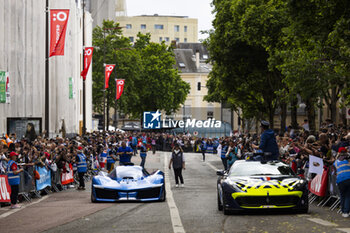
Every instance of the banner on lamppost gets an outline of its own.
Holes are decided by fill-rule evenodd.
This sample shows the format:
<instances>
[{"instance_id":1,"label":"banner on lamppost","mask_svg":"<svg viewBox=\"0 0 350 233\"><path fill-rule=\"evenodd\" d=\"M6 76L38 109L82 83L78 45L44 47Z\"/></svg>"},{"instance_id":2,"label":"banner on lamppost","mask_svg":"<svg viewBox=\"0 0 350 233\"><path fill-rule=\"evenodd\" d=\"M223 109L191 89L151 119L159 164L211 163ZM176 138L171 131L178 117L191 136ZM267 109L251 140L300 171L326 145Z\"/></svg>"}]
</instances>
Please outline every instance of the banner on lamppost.
<instances>
[{"instance_id":1,"label":"banner on lamppost","mask_svg":"<svg viewBox=\"0 0 350 233\"><path fill-rule=\"evenodd\" d=\"M115 66L115 64L107 64L105 67L105 88L106 90L109 86L109 79L112 72Z\"/></svg>"},{"instance_id":2,"label":"banner on lamppost","mask_svg":"<svg viewBox=\"0 0 350 233\"><path fill-rule=\"evenodd\" d=\"M66 32L68 19L69 15L69 10L67 9L57 9L53 10L50 10L50 51L49 56L57 56L64 55L65 36Z\"/></svg>"},{"instance_id":3,"label":"banner on lamppost","mask_svg":"<svg viewBox=\"0 0 350 233\"><path fill-rule=\"evenodd\" d=\"M74 97L74 90L73 92L74 88L74 82L72 77L69 77L69 99L73 99Z\"/></svg>"},{"instance_id":4,"label":"banner on lamppost","mask_svg":"<svg viewBox=\"0 0 350 233\"><path fill-rule=\"evenodd\" d=\"M125 81L126 80L117 79L116 82L116 99L118 100L121 96L123 92Z\"/></svg>"},{"instance_id":5,"label":"banner on lamppost","mask_svg":"<svg viewBox=\"0 0 350 233\"><path fill-rule=\"evenodd\" d=\"M93 49L95 48L92 47L86 47L84 50L84 68L82 72L81 73L81 77L82 75L84 82L86 79L86 78L91 62L93 53Z\"/></svg>"},{"instance_id":6,"label":"banner on lamppost","mask_svg":"<svg viewBox=\"0 0 350 233\"><path fill-rule=\"evenodd\" d=\"M0 103L6 103L6 72L4 71L0 71Z\"/></svg>"}]
</instances>

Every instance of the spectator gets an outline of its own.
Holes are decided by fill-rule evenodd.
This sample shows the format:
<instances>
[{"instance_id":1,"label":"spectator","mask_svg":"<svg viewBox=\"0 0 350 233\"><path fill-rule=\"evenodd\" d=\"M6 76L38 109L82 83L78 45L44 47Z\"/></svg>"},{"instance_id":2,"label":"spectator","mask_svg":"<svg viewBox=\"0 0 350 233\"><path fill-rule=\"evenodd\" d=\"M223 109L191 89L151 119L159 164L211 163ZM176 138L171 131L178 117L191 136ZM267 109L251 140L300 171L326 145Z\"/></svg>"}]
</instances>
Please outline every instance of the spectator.
<instances>
[{"instance_id":1,"label":"spectator","mask_svg":"<svg viewBox=\"0 0 350 233\"><path fill-rule=\"evenodd\" d=\"M341 206L342 216L346 218L349 217L350 209L350 165L349 154L347 153L347 149L343 147L341 147L340 149L339 147L338 155L337 159L334 164L336 168L337 172L337 177L336 182L339 188L341 201Z\"/></svg>"},{"instance_id":2,"label":"spectator","mask_svg":"<svg viewBox=\"0 0 350 233\"><path fill-rule=\"evenodd\" d=\"M182 169L185 169L185 159L184 157L182 148L178 145L180 144L175 144L175 145L172 152L172 156L169 163L169 169L171 169L171 165L173 167L175 178L176 185L175 186L176 188L179 187L179 180L180 178L181 186L182 187L184 187L184 180L182 174Z\"/></svg>"},{"instance_id":3,"label":"spectator","mask_svg":"<svg viewBox=\"0 0 350 233\"><path fill-rule=\"evenodd\" d=\"M10 155L10 159L8 163L7 170L8 181L10 186L11 186L11 198L10 196L11 202L11 209L21 208L21 206L17 204L18 196L19 191L20 177L19 173L23 172L23 168L19 169L17 163L16 163L18 155L17 153L13 152L11 152Z\"/></svg>"}]
</instances>

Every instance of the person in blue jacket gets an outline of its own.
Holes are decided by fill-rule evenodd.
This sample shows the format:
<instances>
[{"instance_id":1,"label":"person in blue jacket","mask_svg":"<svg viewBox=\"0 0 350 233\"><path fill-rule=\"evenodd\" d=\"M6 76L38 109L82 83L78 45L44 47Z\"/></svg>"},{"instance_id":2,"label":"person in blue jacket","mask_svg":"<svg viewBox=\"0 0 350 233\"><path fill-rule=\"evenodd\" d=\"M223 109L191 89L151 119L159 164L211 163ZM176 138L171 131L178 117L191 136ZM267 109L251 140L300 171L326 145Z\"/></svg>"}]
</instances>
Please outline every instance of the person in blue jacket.
<instances>
[{"instance_id":1,"label":"person in blue jacket","mask_svg":"<svg viewBox=\"0 0 350 233\"><path fill-rule=\"evenodd\" d=\"M202 152L203 162L205 161L205 155L207 148L207 144L206 139L203 139L200 146L201 152Z\"/></svg>"},{"instance_id":2,"label":"person in blue jacket","mask_svg":"<svg viewBox=\"0 0 350 233\"><path fill-rule=\"evenodd\" d=\"M130 163L131 161L131 157L133 154L133 150L129 147L127 147L125 142L122 142L122 146L118 148L117 155L119 155L120 159L120 165L124 165L126 163Z\"/></svg>"},{"instance_id":3,"label":"person in blue jacket","mask_svg":"<svg viewBox=\"0 0 350 233\"><path fill-rule=\"evenodd\" d=\"M334 163L334 165L337 171L337 175L336 182L340 192L342 216L346 218L350 217L349 216L350 210L350 163L349 154L347 153L347 149L344 147L340 147L338 151L338 154L337 159Z\"/></svg>"},{"instance_id":4,"label":"person in blue jacket","mask_svg":"<svg viewBox=\"0 0 350 233\"><path fill-rule=\"evenodd\" d=\"M145 163L147 154L147 149L145 145L145 142L142 142L140 148L140 152L141 162L140 166L144 168Z\"/></svg>"},{"instance_id":5,"label":"person in blue jacket","mask_svg":"<svg viewBox=\"0 0 350 233\"><path fill-rule=\"evenodd\" d=\"M11 209L20 208L21 206L17 204L19 189L20 179L20 175L19 173L23 172L23 168L19 169L17 163L15 162L17 159L18 154L14 152L11 152L10 155L10 159L7 166L7 173L9 185L11 186L11 197L10 195L11 203Z\"/></svg>"},{"instance_id":6,"label":"person in blue jacket","mask_svg":"<svg viewBox=\"0 0 350 233\"><path fill-rule=\"evenodd\" d=\"M259 146L252 144L253 149L260 149L265 153L270 153L270 154L266 159L267 161L274 160L278 160L279 154L279 149L276 140L275 134L273 130L268 127L270 126L269 122L265 121L261 121L261 128L262 132L260 140L260 144Z\"/></svg>"},{"instance_id":7,"label":"person in blue jacket","mask_svg":"<svg viewBox=\"0 0 350 233\"><path fill-rule=\"evenodd\" d=\"M228 148L226 141L224 141L226 140L222 141L221 146L221 158L224 168L224 170L227 170L228 168L227 163L227 159L226 155Z\"/></svg>"},{"instance_id":8,"label":"person in blue jacket","mask_svg":"<svg viewBox=\"0 0 350 233\"><path fill-rule=\"evenodd\" d=\"M78 148L78 153L76 157L77 170L79 179L79 187L76 189L81 190L85 190L85 187L84 176L87 171L87 164L86 157L83 153L83 149L80 145Z\"/></svg>"}]
</instances>

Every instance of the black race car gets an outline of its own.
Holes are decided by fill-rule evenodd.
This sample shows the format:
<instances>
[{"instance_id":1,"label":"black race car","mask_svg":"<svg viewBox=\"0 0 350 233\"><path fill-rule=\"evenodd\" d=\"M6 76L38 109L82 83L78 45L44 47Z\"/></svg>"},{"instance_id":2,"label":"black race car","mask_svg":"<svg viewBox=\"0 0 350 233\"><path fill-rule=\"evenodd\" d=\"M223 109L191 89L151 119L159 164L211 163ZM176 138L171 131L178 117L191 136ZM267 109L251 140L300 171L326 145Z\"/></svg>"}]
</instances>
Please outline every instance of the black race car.
<instances>
[{"instance_id":1,"label":"black race car","mask_svg":"<svg viewBox=\"0 0 350 233\"><path fill-rule=\"evenodd\" d=\"M217 185L217 195L218 209L226 214L235 213L246 210L273 209L289 209L304 213L308 213L308 188L306 180L295 175L295 174L289 166L281 162L275 161L266 162L238 160L234 163L229 171L217 171L218 178Z\"/></svg>"}]
</instances>

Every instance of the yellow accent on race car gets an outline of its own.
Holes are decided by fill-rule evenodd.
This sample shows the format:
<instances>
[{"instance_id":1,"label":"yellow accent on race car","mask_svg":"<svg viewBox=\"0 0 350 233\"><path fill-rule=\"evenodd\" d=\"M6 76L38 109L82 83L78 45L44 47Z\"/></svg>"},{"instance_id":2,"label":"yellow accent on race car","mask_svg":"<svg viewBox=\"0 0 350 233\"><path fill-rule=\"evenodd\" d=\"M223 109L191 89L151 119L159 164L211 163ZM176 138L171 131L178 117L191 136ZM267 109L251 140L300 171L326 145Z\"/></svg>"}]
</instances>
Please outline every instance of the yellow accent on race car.
<instances>
[{"instance_id":1,"label":"yellow accent on race car","mask_svg":"<svg viewBox=\"0 0 350 233\"><path fill-rule=\"evenodd\" d=\"M245 196L243 197L255 196L296 196L300 198L302 198L301 197L303 193L302 191L294 191L290 192L286 190L270 189L266 190L268 189L260 190L262 189L251 189L247 192L238 192L232 193L232 197L235 199L238 197L240 197Z\"/></svg>"},{"instance_id":2,"label":"yellow accent on race car","mask_svg":"<svg viewBox=\"0 0 350 233\"><path fill-rule=\"evenodd\" d=\"M235 182L236 186L243 192L238 192L232 193L232 196L235 200L237 197L246 196L296 196L301 197L303 193L302 191L292 191L297 183L299 183L297 181L293 181L288 183L283 181L270 180L268 181L245 181Z\"/></svg>"}]
</instances>

